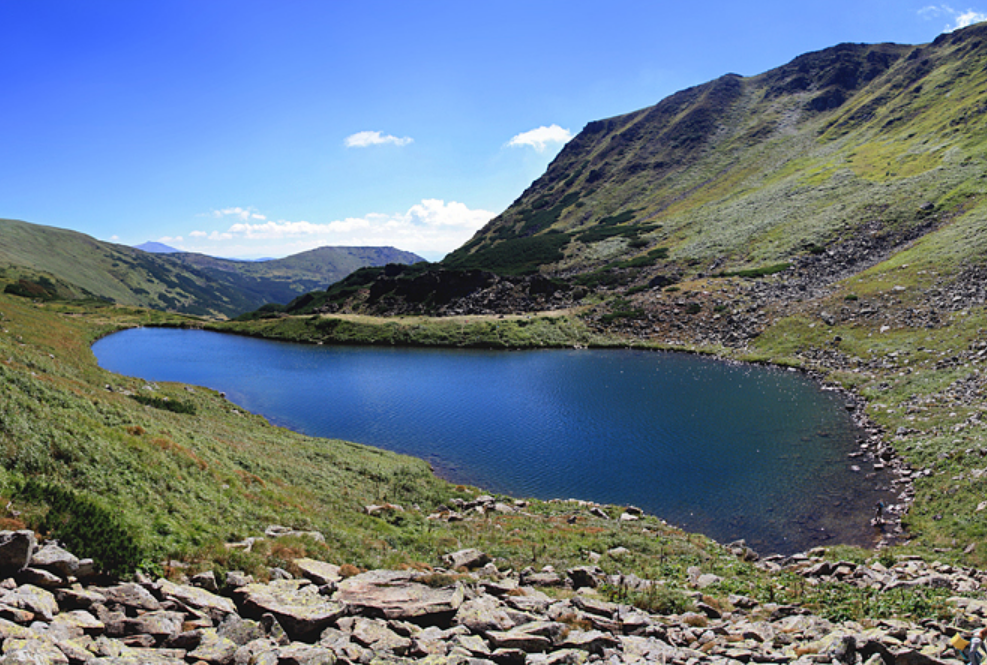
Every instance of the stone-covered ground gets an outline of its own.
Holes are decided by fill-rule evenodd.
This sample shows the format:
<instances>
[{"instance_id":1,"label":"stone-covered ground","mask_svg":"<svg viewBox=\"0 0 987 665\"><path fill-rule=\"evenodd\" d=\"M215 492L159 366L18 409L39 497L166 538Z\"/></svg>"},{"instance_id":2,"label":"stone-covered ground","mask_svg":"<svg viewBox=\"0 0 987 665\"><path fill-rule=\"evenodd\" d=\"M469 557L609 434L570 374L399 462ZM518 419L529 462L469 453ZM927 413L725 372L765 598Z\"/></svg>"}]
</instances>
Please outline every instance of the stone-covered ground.
<instances>
[{"instance_id":1,"label":"stone-covered ground","mask_svg":"<svg viewBox=\"0 0 987 665\"><path fill-rule=\"evenodd\" d=\"M261 582L232 571L220 581L211 571L175 581L137 575L133 581L110 581L95 575L90 561L80 560L51 541L38 546L32 531L0 531L0 565L7 576L0 584L0 664L133 664L286 665L410 663L496 665L603 663L824 663L886 665L959 662L949 638L967 633L987 620L987 601L974 599L987 582L987 573L905 558L891 565L825 561L813 553L758 561L765 570L799 575L807 585L838 583L891 593L898 588L919 586L951 590L957 618L948 623L930 618L914 622L883 620L833 623L798 606L761 603L738 594L714 603L702 590L721 581L696 569L689 572L695 611L663 615L606 600L599 590L604 585L641 591L656 583L633 576L606 575L592 564L567 570L503 571L481 551L467 549L444 556L446 568L427 571L359 570L310 559L295 559L291 570L271 569L269 581ZM737 548L736 554L752 558L750 550Z\"/></svg>"}]
</instances>

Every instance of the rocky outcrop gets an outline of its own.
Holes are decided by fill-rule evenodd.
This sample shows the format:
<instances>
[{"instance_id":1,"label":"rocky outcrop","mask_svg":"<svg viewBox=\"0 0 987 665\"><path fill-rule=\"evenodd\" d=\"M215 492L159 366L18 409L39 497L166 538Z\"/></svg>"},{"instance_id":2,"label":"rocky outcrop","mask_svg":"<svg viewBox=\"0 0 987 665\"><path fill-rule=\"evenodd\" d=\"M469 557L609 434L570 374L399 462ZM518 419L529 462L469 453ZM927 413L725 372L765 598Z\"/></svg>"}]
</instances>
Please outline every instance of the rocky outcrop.
<instances>
[{"instance_id":1,"label":"rocky outcrop","mask_svg":"<svg viewBox=\"0 0 987 665\"><path fill-rule=\"evenodd\" d=\"M48 591L10 576L0 584L0 664L318 665L399 664L517 665L659 663L795 663L888 664L958 662L948 638L987 619L987 602L969 596L987 584L987 572L905 559L888 566L823 560L821 550L786 558L772 557L757 562L762 568L801 576L807 584L838 583L889 591L906 586L952 589L957 595L949 601L966 617L954 626L927 619L914 623L896 620L832 623L799 607L765 603L737 594L719 602L704 595L702 588L721 583L723 578L691 568L688 583L694 587L693 611L661 615L606 599L597 587L646 589L662 583L606 573L592 565L561 572L550 570L500 571L484 552L464 550L443 557L458 570L404 571L371 570L342 579L337 566L304 558L292 563L301 576L258 584L239 572L226 575L223 596L203 587L217 585L213 575L196 575L193 582L148 579L87 587L63 567L58 587ZM748 561L756 556L738 543L733 551Z\"/></svg>"}]
</instances>

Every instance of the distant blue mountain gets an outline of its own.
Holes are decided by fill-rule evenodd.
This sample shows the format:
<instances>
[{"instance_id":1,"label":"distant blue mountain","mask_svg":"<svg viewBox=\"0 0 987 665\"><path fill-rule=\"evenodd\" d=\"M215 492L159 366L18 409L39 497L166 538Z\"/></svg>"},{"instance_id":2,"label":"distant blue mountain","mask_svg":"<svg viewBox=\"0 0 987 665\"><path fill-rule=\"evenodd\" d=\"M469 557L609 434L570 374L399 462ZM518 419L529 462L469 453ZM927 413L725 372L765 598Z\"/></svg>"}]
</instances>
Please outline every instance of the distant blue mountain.
<instances>
[{"instance_id":1,"label":"distant blue mountain","mask_svg":"<svg viewBox=\"0 0 987 665\"><path fill-rule=\"evenodd\" d=\"M165 254L176 253L180 253L182 250L177 249L167 245L157 242L150 241L136 246L134 248L150 253Z\"/></svg>"}]
</instances>

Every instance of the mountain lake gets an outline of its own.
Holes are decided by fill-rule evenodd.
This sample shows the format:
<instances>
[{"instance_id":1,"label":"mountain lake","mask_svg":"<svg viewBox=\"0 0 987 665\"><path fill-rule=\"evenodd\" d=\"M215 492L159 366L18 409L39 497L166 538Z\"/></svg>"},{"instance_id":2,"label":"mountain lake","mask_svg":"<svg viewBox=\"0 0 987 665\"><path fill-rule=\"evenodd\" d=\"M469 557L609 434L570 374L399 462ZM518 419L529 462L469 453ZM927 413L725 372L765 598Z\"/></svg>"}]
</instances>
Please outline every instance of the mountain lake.
<instances>
[{"instance_id":1,"label":"mountain lake","mask_svg":"<svg viewBox=\"0 0 987 665\"><path fill-rule=\"evenodd\" d=\"M803 374L776 368L738 364L689 354L628 350L534 350L512 351L302 345L195 330L140 328L112 334L92 346L101 367L152 382L182 382L224 391L230 401L281 426L311 435L359 442L423 458L445 479L516 497L573 498L638 507L687 530L702 532L724 543L743 538L758 552L790 554L819 545L848 544L872 546L880 535L869 524L877 501L894 502L889 474L851 470L860 432L854 425L840 393L825 390Z\"/></svg>"}]
</instances>

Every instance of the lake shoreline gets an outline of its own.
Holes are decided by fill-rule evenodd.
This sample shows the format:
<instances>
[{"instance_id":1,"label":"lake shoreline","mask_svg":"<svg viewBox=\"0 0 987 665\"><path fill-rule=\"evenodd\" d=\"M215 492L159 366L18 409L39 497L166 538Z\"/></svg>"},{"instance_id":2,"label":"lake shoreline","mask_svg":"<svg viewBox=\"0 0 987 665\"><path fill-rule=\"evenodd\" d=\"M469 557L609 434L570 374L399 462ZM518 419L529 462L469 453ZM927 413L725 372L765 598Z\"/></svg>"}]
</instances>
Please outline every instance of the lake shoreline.
<instances>
[{"instance_id":1,"label":"lake shoreline","mask_svg":"<svg viewBox=\"0 0 987 665\"><path fill-rule=\"evenodd\" d=\"M859 433L856 450L850 456L861 463L873 463L891 472L891 482L902 502L887 506L879 525L880 537L870 538L870 549L879 549L902 541L907 538L902 527L901 518L907 511L914 493L907 471L907 466L894 452L892 447L884 441L883 432L865 415L866 400L852 391L828 381L820 371L793 368L761 360L752 361L720 356L711 352L692 349L673 349L638 343L629 345L626 340L611 338L607 344L588 346L583 348L609 349L620 348L635 350L663 351L708 357L733 365L770 367L781 370L796 371L809 378L824 391L835 391L839 393ZM225 325L217 325L211 322L193 322L183 321L154 327L202 329L236 334L276 341L292 341L311 344L327 344L325 339L313 340L295 339L287 340L254 331L231 330ZM408 347L463 348L454 344L402 344ZM377 346L382 344L352 341L342 342L334 340L328 343L338 343L343 346ZM517 348L539 349L553 348L548 346L532 344ZM872 475L861 469L860 474L863 480ZM435 473L438 478L449 480L440 470ZM554 348L572 348L567 345Z\"/></svg>"}]
</instances>

